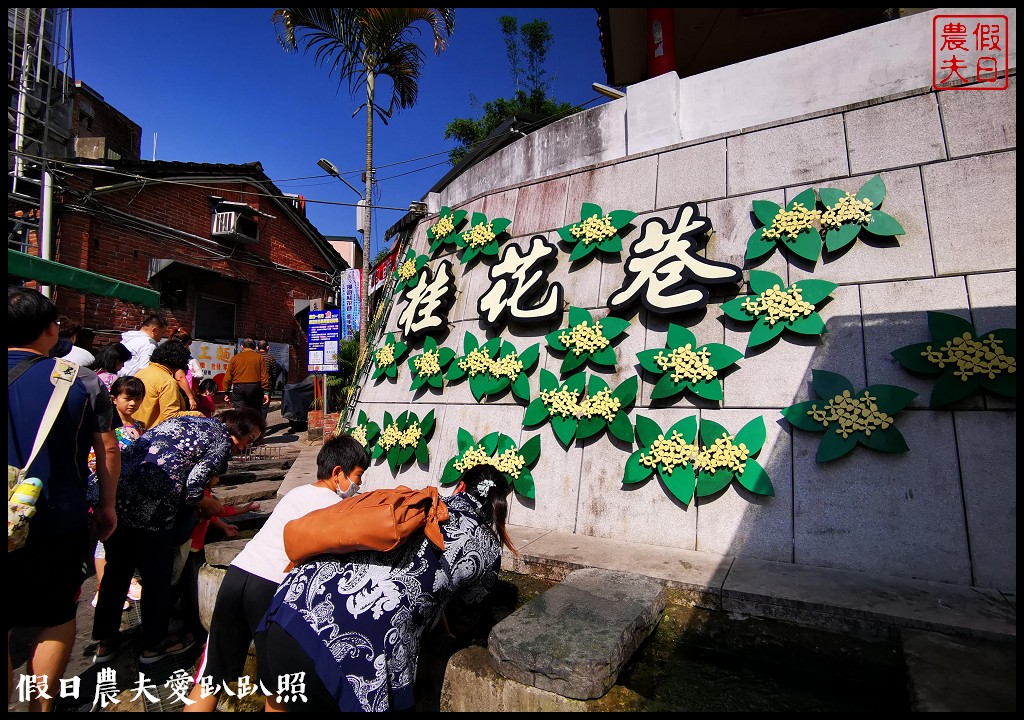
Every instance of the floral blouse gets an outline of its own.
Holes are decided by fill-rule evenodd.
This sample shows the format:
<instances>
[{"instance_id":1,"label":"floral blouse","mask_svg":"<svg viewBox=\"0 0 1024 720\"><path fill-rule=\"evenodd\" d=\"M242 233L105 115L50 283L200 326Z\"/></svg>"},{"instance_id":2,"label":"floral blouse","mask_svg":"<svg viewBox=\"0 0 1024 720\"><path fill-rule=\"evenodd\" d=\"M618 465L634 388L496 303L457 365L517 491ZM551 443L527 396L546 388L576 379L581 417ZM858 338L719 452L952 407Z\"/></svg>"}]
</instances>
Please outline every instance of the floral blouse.
<instances>
[{"instance_id":1,"label":"floral blouse","mask_svg":"<svg viewBox=\"0 0 1024 720\"><path fill-rule=\"evenodd\" d=\"M122 453L122 468L118 486L116 503L118 522L132 528L157 531L172 529L177 512L198 503L210 478L225 472L231 449L231 437L223 422L215 418L183 416L169 419L150 429L133 445Z\"/></svg>"},{"instance_id":2,"label":"floral blouse","mask_svg":"<svg viewBox=\"0 0 1024 720\"><path fill-rule=\"evenodd\" d=\"M361 551L345 555L321 555L294 568L280 586L259 629L264 631L269 621L277 624L294 638L316 663L319 677L338 702L340 711L386 711L413 709L413 691L422 635L436 624L447 604L455 599L470 606L483 600L496 580L502 551L495 533L479 519L480 500L465 492L442 498L449 510L449 520L440 525L445 543L445 551L436 550L421 532L400 547L388 552Z\"/></svg>"},{"instance_id":3,"label":"floral blouse","mask_svg":"<svg viewBox=\"0 0 1024 720\"><path fill-rule=\"evenodd\" d=\"M139 439L145 430L145 425L141 422L133 420L129 426L123 424L115 429L115 434L117 438L119 449L122 455ZM87 498L91 507L96 507L99 502L99 494L98 477L96 473L96 464L95 449L90 449L88 460L88 465L90 473L87 480Z\"/></svg>"}]
</instances>

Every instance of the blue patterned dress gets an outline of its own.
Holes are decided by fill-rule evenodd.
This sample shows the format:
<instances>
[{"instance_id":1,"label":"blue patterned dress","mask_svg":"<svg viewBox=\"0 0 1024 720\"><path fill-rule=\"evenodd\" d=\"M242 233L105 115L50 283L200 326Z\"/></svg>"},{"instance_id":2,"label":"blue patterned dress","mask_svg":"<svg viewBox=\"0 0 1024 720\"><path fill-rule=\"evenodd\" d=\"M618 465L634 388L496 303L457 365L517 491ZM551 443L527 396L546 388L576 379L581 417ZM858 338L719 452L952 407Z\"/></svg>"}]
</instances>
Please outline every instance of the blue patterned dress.
<instances>
[{"instance_id":1,"label":"blue patterned dress","mask_svg":"<svg viewBox=\"0 0 1024 720\"><path fill-rule=\"evenodd\" d=\"M336 700L340 711L374 711L405 710L414 707L414 684L422 634L435 625L445 607L455 599L470 606L483 600L496 580L501 558L500 543L492 530L479 518L480 500L465 492L441 499L449 509L449 520L440 525L446 546L441 553L419 532L402 546L389 552L362 551L345 555L318 556L293 569L282 582L258 631L264 631L270 622L284 629L315 662L319 678Z\"/></svg>"},{"instance_id":2,"label":"blue patterned dress","mask_svg":"<svg viewBox=\"0 0 1024 720\"><path fill-rule=\"evenodd\" d=\"M183 416L167 420L147 431L131 446L122 451L122 466L116 501L118 523L137 529L159 531L173 528L176 514L196 504L201 498L210 478L226 471L231 449L231 437L223 422L214 418Z\"/></svg>"}]
</instances>

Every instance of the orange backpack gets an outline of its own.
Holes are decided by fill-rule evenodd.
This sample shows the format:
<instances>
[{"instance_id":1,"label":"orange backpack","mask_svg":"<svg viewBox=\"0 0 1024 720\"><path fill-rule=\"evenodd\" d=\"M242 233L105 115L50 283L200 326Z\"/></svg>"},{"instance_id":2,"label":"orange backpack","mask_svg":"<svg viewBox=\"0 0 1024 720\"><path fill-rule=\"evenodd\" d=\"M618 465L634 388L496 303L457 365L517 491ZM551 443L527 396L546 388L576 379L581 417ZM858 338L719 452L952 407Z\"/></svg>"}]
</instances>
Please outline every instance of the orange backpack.
<instances>
[{"instance_id":1,"label":"orange backpack","mask_svg":"<svg viewBox=\"0 0 1024 720\"><path fill-rule=\"evenodd\" d=\"M286 571L310 557L325 553L341 554L361 550L389 551L404 543L413 533L422 528L428 540L442 551L445 546L439 523L448 520L448 508L440 499L436 487L413 490L405 486L366 492L288 522L283 533L285 551L291 561Z\"/></svg>"}]
</instances>

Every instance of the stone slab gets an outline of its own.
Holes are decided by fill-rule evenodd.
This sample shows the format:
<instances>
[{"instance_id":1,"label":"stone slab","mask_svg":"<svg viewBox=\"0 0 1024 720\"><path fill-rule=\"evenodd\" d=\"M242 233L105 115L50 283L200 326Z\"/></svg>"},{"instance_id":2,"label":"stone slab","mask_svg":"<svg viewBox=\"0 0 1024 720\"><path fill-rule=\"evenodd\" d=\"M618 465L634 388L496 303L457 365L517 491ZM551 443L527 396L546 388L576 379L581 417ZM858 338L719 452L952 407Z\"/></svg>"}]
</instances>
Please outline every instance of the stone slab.
<instances>
[{"instance_id":1,"label":"stone slab","mask_svg":"<svg viewBox=\"0 0 1024 720\"><path fill-rule=\"evenodd\" d=\"M623 687L615 686L602 698L585 701L572 699L506 678L493 669L486 648L472 645L452 655L445 670L439 708L442 712L565 712L660 711L670 710Z\"/></svg>"},{"instance_id":2,"label":"stone slab","mask_svg":"<svg viewBox=\"0 0 1024 720\"><path fill-rule=\"evenodd\" d=\"M665 593L663 584L642 575L598 569L581 569L521 607L492 628L488 641L488 650L495 670L505 677L574 699L584 700L601 697L614 685L620 670L657 625L665 609Z\"/></svg>"},{"instance_id":3,"label":"stone slab","mask_svg":"<svg viewBox=\"0 0 1024 720\"><path fill-rule=\"evenodd\" d=\"M998 592L950 584L741 558L736 558L722 587L723 610L750 614L760 606L758 614L767 615L766 607L774 609L774 617L830 629L825 622L845 619L898 627L944 632L955 635L1005 641L1016 639L1016 615L1009 603Z\"/></svg>"},{"instance_id":4,"label":"stone slab","mask_svg":"<svg viewBox=\"0 0 1024 720\"><path fill-rule=\"evenodd\" d=\"M745 258L749 238L761 226L752 213L754 200L769 201L785 207L786 199L784 189L777 189L736 197L708 201L706 215L712 223L713 231L702 254L707 259L744 268L772 272L788 282L789 270L786 252L778 248L748 264ZM712 285L712 294L717 295L716 288Z\"/></svg>"},{"instance_id":5,"label":"stone slab","mask_svg":"<svg viewBox=\"0 0 1024 720\"><path fill-rule=\"evenodd\" d=\"M557 581L564 579L571 572L579 568L596 567L625 572L639 573L662 581L667 587L681 590L690 603L711 609L720 609L720 588L733 561L732 557L668 547L653 547L602 538L552 531L531 542L514 561L511 571Z\"/></svg>"},{"instance_id":6,"label":"stone slab","mask_svg":"<svg viewBox=\"0 0 1024 720\"><path fill-rule=\"evenodd\" d=\"M552 230L557 230L565 225L566 209L566 198L569 180L567 176L532 184L520 188L514 221L514 231L517 236L531 236L537 233L545 234Z\"/></svg>"},{"instance_id":7,"label":"stone slab","mask_svg":"<svg viewBox=\"0 0 1024 720\"><path fill-rule=\"evenodd\" d=\"M769 496L752 493L735 480L718 493L695 499L696 521L696 549L703 552L789 562L793 556L792 526L793 522L793 468L790 438L778 413L746 409L738 410L701 410L701 419L717 422L734 436L749 422L759 417L765 422L766 440L760 451L751 456L764 468L772 483L774 494Z\"/></svg>"},{"instance_id":8,"label":"stone slab","mask_svg":"<svg viewBox=\"0 0 1024 720\"><path fill-rule=\"evenodd\" d=\"M911 451L903 453L884 453L859 445L843 458L819 464L814 459L823 433L793 430L794 504L794 562L805 565L969 585L971 577L961 486L952 416L950 412L904 411L896 415L894 426L901 432Z\"/></svg>"},{"instance_id":9,"label":"stone slab","mask_svg":"<svg viewBox=\"0 0 1024 720\"><path fill-rule=\"evenodd\" d=\"M954 412L957 451L964 496L973 581L978 586L1016 592L1016 483L1017 479L1016 434L1016 411Z\"/></svg>"},{"instance_id":10,"label":"stone slab","mask_svg":"<svg viewBox=\"0 0 1024 720\"><path fill-rule=\"evenodd\" d=\"M571 175L567 198L567 218L573 219L584 201L596 204L606 212L620 209L638 211L655 206L656 183L658 158L654 156L627 161Z\"/></svg>"},{"instance_id":11,"label":"stone slab","mask_svg":"<svg viewBox=\"0 0 1024 720\"><path fill-rule=\"evenodd\" d=\"M941 92L937 93L949 156L953 158L1016 147L1016 75L1009 77L1009 88L1004 91L983 91Z\"/></svg>"},{"instance_id":12,"label":"stone slab","mask_svg":"<svg viewBox=\"0 0 1024 720\"><path fill-rule=\"evenodd\" d=\"M792 185L817 182L821 180L849 175L843 119L839 114L738 135L728 138L727 186L729 195L743 194Z\"/></svg>"},{"instance_id":13,"label":"stone slab","mask_svg":"<svg viewBox=\"0 0 1024 720\"><path fill-rule=\"evenodd\" d=\"M874 172L947 159L936 94L928 93L847 112L845 118L849 158L852 173Z\"/></svg>"},{"instance_id":14,"label":"stone slab","mask_svg":"<svg viewBox=\"0 0 1024 720\"><path fill-rule=\"evenodd\" d=\"M940 633L917 630L904 630L901 634L901 644L906 667L912 712L1016 712L1016 645L953 637Z\"/></svg>"},{"instance_id":15,"label":"stone slab","mask_svg":"<svg viewBox=\"0 0 1024 720\"><path fill-rule=\"evenodd\" d=\"M625 447L618 439L593 442L588 438L583 459L577 517L576 532L584 536L601 537L648 546L654 556L667 547L684 550L695 550L697 541L697 509L692 505L686 506L667 491L656 473L642 483L623 484L623 468L630 454L638 449L634 446ZM640 409L631 415L631 422L635 422L638 414L655 422L664 432L683 417L696 415L691 407L657 409Z\"/></svg>"},{"instance_id":16,"label":"stone slab","mask_svg":"<svg viewBox=\"0 0 1024 720\"><path fill-rule=\"evenodd\" d=\"M926 201L937 275L951 275L974 272L1015 270L1016 264L1016 151L1007 151L928 165L922 168Z\"/></svg>"},{"instance_id":17,"label":"stone slab","mask_svg":"<svg viewBox=\"0 0 1024 720\"><path fill-rule=\"evenodd\" d=\"M688 202L705 201L726 196L726 142L722 140L677 149L659 155L656 207L676 206Z\"/></svg>"}]
</instances>

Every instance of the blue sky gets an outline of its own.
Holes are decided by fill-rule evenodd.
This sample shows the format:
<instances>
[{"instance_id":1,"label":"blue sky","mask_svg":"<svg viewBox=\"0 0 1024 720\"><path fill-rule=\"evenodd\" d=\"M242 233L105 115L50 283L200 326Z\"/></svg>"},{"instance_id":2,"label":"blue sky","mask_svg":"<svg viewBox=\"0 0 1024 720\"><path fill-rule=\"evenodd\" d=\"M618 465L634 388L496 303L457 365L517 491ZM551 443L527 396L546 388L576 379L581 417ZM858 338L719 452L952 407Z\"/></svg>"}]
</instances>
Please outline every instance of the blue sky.
<instances>
[{"instance_id":1,"label":"blue sky","mask_svg":"<svg viewBox=\"0 0 1024 720\"><path fill-rule=\"evenodd\" d=\"M355 218L357 194L316 166L318 158L328 157L358 189L365 160L365 110L352 117L365 95L355 97L308 54L284 52L277 42L271 9L152 9L72 8L75 75L142 128L142 158L148 159L159 160L213 163L260 163L282 191L307 197L307 216L325 235L355 235ZM482 110L471 105L471 94L479 103L512 94L513 88L498 17L510 13L523 23L540 18L549 22L555 41L545 66L554 79L550 92L556 99L592 107L609 101L592 90L592 82L607 83L602 62L596 11L592 8L456 9L456 25L447 50L437 57L427 45L416 107L396 113L388 125L374 121L374 164L378 169L378 206L373 218L371 253L379 251L384 232L449 169L446 152L455 145L443 138L445 126L456 117L481 117Z\"/></svg>"}]
</instances>

